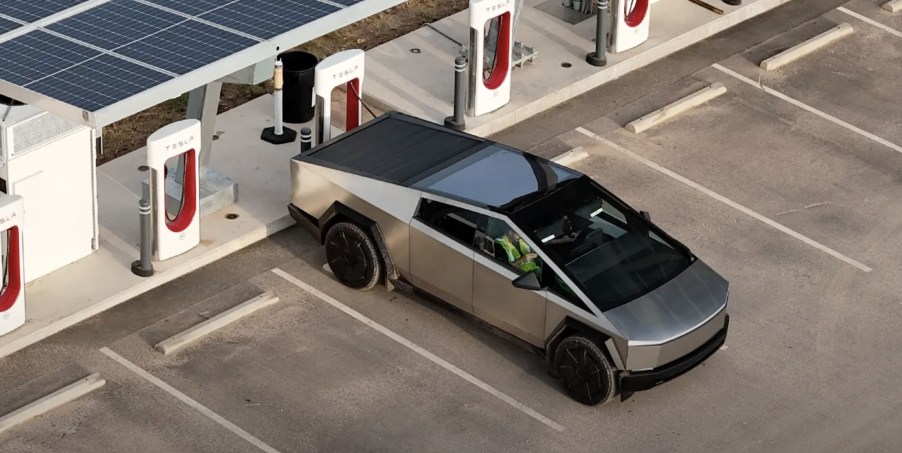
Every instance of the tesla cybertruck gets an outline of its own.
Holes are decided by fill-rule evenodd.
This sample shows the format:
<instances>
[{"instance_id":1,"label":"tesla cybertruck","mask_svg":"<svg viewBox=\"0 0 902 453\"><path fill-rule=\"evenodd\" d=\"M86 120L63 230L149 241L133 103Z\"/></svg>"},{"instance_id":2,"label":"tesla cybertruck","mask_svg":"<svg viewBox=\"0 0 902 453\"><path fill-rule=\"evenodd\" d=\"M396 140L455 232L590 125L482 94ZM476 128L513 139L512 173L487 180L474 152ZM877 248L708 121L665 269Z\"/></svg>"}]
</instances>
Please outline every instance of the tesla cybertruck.
<instances>
[{"instance_id":1,"label":"tesla cybertruck","mask_svg":"<svg viewBox=\"0 0 902 453\"><path fill-rule=\"evenodd\" d=\"M569 396L583 404L598 405L620 393L622 399L687 372L717 351L726 339L729 321L727 310L729 283L670 235L586 175L522 151L393 111L291 159L292 196L288 212L324 245L327 262L336 279L348 287L365 290L384 283L390 290L399 280L522 341L544 355Z\"/></svg>"}]
</instances>

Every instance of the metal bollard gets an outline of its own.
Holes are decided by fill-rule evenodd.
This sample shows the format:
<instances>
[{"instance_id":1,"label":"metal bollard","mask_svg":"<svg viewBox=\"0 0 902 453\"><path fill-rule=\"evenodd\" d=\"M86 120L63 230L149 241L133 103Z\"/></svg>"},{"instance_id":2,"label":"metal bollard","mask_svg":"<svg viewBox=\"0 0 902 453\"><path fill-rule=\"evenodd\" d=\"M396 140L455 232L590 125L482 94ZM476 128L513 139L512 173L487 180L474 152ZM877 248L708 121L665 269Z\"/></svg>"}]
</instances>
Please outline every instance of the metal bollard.
<instances>
[{"instance_id":1,"label":"metal bollard","mask_svg":"<svg viewBox=\"0 0 902 453\"><path fill-rule=\"evenodd\" d=\"M296 132L291 129L283 127L283 95L282 91L283 83L283 64L280 60L276 60L275 64L273 80L274 112L274 126L270 127L264 129L261 135L261 139L273 144L283 144L293 142L296 137Z\"/></svg>"},{"instance_id":2,"label":"metal bollard","mask_svg":"<svg viewBox=\"0 0 902 453\"><path fill-rule=\"evenodd\" d=\"M313 137L311 129L308 127L303 127L300 131L300 150L301 154L303 154L311 149Z\"/></svg>"},{"instance_id":3,"label":"metal bollard","mask_svg":"<svg viewBox=\"0 0 902 453\"><path fill-rule=\"evenodd\" d=\"M467 93L466 89L467 77L466 71L467 67L466 57L459 56L455 59L454 70L454 91L453 116L446 117L444 121L444 125L458 131L464 130L466 128L464 114L466 107L466 99Z\"/></svg>"},{"instance_id":4,"label":"metal bollard","mask_svg":"<svg viewBox=\"0 0 902 453\"><path fill-rule=\"evenodd\" d=\"M274 134L280 136L284 134L283 125L283 94L282 90L283 86L283 64L280 60L276 60L275 65L274 90L273 94L274 98Z\"/></svg>"},{"instance_id":5,"label":"metal bollard","mask_svg":"<svg viewBox=\"0 0 902 453\"><path fill-rule=\"evenodd\" d=\"M151 215L151 201L147 198L142 198L139 202L140 240L140 259L132 263L131 269L134 274L143 277L148 277L154 274L152 262L153 231Z\"/></svg>"},{"instance_id":6,"label":"metal bollard","mask_svg":"<svg viewBox=\"0 0 902 453\"><path fill-rule=\"evenodd\" d=\"M609 0L596 0L597 10L595 48L595 52L587 54L586 61L593 66L606 66L606 47L607 41L606 37L607 33L605 25L606 11L608 7Z\"/></svg>"}]
</instances>

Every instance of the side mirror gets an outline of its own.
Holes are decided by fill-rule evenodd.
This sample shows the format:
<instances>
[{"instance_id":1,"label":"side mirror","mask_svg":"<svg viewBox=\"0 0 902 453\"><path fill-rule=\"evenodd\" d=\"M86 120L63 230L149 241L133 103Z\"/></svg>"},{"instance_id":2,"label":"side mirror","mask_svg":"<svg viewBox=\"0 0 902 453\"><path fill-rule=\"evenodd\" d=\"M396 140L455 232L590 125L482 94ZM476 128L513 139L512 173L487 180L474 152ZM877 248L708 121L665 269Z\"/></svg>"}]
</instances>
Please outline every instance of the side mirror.
<instances>
[{"instance_id":1,"label":"side mirror","mask_svg":"<svg viewBox=\"0 0 902 453\"><path fill-rule=\"evenodd\" d=\"M513 286L522 289L531 290L535 290L537 291L543 289L536 272L528 272L513 280Z\"/></svg>"},{"instance_id":2,"label":"side mirror","mask_svg":"<svg viewBox=\"0 0 902 453\"><path fill-rule=\"evenodd\" d=\"M640 215L646 220L650 222L651 222L650 214L646 211L639 211Z\"/></svg>"}]
</instances>

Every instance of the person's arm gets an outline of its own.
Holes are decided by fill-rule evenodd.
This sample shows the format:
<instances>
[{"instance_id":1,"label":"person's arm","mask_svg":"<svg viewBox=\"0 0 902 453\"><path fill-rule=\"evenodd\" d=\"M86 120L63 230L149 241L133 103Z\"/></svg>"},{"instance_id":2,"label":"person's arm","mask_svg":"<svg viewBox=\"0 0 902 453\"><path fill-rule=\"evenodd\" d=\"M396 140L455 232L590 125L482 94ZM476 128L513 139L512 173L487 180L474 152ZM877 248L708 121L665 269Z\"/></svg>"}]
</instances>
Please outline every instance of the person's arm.
<instances>
[{"instance_id":1,"label":"person's arm","mask_svg":"<svg viewBox=\"0 0 902 453\"><path fill-rule=\"evenodd\" d=\"M532 261L537 257L537 253L531 252L523 255L518 259L515 260L512 264L516 266L520 266L522 263Z\"/></svg>"},{"instance_id":2,"label":"person's arm","mask_svg":"<svg viewBox=\"0 0 902 453\"><path fill-rule=\"evenodd\" d=\"M549 241L547 243L551 244L555 244L568 243L573 242L578 236L579 232L574 232L567 234Z\"/></svg>"}]
</instances>

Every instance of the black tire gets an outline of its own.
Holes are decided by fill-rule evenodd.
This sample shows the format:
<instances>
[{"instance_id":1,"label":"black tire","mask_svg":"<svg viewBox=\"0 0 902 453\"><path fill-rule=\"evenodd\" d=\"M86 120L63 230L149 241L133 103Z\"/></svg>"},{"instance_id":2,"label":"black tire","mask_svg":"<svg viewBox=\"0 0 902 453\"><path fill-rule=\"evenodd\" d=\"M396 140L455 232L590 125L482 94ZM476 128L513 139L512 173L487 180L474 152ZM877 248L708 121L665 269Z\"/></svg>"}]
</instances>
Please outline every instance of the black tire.
<instances>
[{"instance_id":1,"label":"black tire","mask_svg":"<svg viewBox=\"0 0 902 453\"><path fill-rule=\"evenodd\" d=\"M612 398L616 393L616 371L605 354L594 341L579 335L573 335L564 339L556 348L554 359L555 370L561 380L568 395L575 400L583 404L593 406L603 404Z\"/></svg>"},{"instance_id":2,"label":"black tire","mask_svg":"<svg viewBox=\"0 0 902 453\"><path fill-rule=\"evenodd\" d=\"M350 288L362 290L369 290L377 284L382 274L382 261L373 241L365 231L355 224L347 222L338 222L330 227L325 237L326 258L332 272L339 281Z\"/></svg>"}]
</instances>

